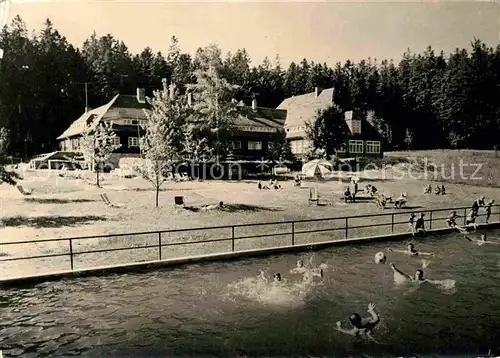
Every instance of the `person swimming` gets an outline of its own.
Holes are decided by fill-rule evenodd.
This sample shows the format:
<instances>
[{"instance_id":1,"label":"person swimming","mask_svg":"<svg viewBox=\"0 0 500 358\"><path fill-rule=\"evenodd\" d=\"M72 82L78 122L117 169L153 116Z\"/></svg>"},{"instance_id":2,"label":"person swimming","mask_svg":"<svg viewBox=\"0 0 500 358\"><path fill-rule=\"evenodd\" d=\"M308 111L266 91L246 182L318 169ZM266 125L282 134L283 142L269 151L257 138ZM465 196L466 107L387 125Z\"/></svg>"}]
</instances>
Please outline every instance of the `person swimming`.
<instances>
[{"instance_id":1,"label":"person swimming","mask_svg":"<svg viewBox=\"0 0 500 358\"><path fill-rule=\"evenodd\" d=\"M396 266L392 263L391 262L390 266L394 273L399 275L399 276L403 277L407 280L414 282L423 282L427 281L424 277L424 271L421 269L416 270L415 275L411 276L407 274L396 268Z\"/></svg>"},{"instance_id":2,"label":"person swimming","mask_svg":"<svg viewBox=\"0 0 500 358\"><path fill-rule=\"evenodd\" d=\"M486 234L481 234L480 237L480 239L474 239L467 236L464 237L471 242L475 243L480 246L484 245L485 244L496 244L496 245L500 244L499 242L496 242L488 241Z\"/></svg>"},{"instance_id":3,"label":"person swimming","mask_svg":"<svg viewBox=\"0 0 500 358\"><path fill-rule=\"evenodd\" d=\"M274 281L275 282L281 282L282 280L281 274L280 273L276 273L276 275L275 273L273 277Z\"/></svg>"},{"instance_id":4,"label":"person swimming","mask_svg":"<svg viewBox=\"0 0 500 358\"><path fill-rule=\"evenodd\" d=\"M354 336L359 338L363 336L375 341L371 334L374 329L380 322L380 318L378 314L374 310L375 306L372 302L368 306L368 312L372 316L364 319L363 320L358 313L354 313L348 318L353 327L352 329L346 329L342 327L342 322L338 321L336 324L336 329L341 332L347 334Z\"/></svg>"},{"instance_id":5,"label":"person swimming","mask_svg":"<svg viewBox=\"0 0 500 358\"><path fill-rule=\"evenodd\" d=\"M294 274L303 273L308 270L307 269L304 265L304 264L303 260L298 260L295 268L291 269L290 272L290 273Z\"/></svg>"},{"instance_id":6,"label":"person swimming","mask_svg":"<svg viewBox=\"0 0 500 358\"><path fill-rule=\"evenodd\" d=\"M397 250L390 248L388 248L388 251L401 253L406 254L412 256L434 256L434 253L422 252L416 251L413 243L409 243L407 246L407 250Z\"/></svg>"}]
</instances>

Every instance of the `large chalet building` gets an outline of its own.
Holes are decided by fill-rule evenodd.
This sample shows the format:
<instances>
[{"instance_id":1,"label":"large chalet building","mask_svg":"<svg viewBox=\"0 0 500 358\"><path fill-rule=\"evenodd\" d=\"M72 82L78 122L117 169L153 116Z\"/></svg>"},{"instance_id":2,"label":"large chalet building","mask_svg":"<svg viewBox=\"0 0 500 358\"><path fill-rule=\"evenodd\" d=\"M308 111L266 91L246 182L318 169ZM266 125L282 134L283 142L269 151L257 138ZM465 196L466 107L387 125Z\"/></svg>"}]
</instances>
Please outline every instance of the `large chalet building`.
<instances>
[{"instance_id":1,"label":"large chalet building","mask_svg":"<svg viewBox=\"0 0 500 358\"><path fill-rule=\"evenodd\" d=\"M285 125L286 137L290 144L292 153L299 158L304 158L312 146L307 138L306 129L306 123L311 122L315 119L318 110L323 110L334 104L334 88L322 89L317 86L313 92L287 98L276 108L287 111ZM383 155L382 138L371 122L374 119L373 112L369 112L367 117L363 118L354 111L345 112L345 119L350 131L350 137L347 145L338 152L340 157L359 157L363 156L374 157L379 157Z\"/></svg>"},{"instance_id":2,"label":"large chalet building","mask_svg":"<svg viewBox=\"0 0 500 358\"><path fill-rule=\"evenodd\" d=\"M85 112L64 131L58 138L61 152L66 153L75 153L80 151L80 139L86 127L90 124L94 126L101 122L110 123L117 136L116 141L122 146L114 152L109 160L110 166L115 168L119 167L120 158L127 157L140 157L139 139L144 133L147 118L144 110L151 110L145 99L143 89L138 89L136 96L130 95L117 95L107 104ZM249 107L241 103L237 105L237 116L233 122L233 128L231 144L231 161L260 162L267 157L270 143L281 140L284 136L284 127L286 116L285 110L257 106L257 101L254 99ZM188 103L192 104L192 96L188 94Z\"/></svg>"}]
</instances>

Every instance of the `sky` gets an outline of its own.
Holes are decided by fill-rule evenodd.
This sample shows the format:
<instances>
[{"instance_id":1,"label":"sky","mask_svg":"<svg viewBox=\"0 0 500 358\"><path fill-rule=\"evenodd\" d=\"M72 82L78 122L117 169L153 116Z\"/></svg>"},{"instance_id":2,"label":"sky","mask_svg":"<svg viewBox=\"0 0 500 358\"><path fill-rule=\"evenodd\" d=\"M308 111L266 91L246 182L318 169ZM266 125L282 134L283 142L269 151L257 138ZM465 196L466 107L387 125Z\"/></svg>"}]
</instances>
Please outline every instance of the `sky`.
<instances>
[{"instance_id":1,"label":"sky","mask_svg":"<svg viewBox=\"0 0 500 358\"><path fill-rule=\"evenodd\" d=\"M73 45L80 47L86 38L94 31L99 35L111 34L116 38L124 41L132 53L138 53L147 46L167 54L171 36L176 36L183 51L194 55L197 48L213 43L218 44L224 53L245 47L255 65L260 64L266 55L272 60L279 53L282 65L288 65L291 61L300 62L303 58L332 65L349 59L356 61L369 57L378 59L391 58L398 62L403 52L408 48L413 52L422 52L429 44L437 51L449 52L457 48L469 47L473 38L479 38L488 45L496 47L500 42L500 4L493 2L436 1L428 2L391 2L277 1L227 1L223 2L207 1L148 1L140 2L105 0L95 1L69 0L65 1L39 1L13 0L10 12L10 19L19 14L30 29L39 30L46 18L50 18L54 25Z\"/></svg>"}]
</instances>

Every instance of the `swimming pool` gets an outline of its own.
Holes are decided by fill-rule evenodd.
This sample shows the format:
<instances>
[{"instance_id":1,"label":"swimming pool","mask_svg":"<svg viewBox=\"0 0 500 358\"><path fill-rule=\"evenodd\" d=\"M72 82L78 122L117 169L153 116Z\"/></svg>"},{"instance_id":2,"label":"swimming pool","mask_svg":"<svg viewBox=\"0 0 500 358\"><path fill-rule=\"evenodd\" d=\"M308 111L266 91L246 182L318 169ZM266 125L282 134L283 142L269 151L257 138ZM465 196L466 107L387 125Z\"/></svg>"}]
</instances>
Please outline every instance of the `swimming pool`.
<instances>
[{"instance_id":1,"label":"swimming pool","mask_svg":"<svg viewBox=\"0 0 500 358\"><path fill-rule=\"evenodd\" d=\"M393 262L403 271L411 273L422 266L421 258L410 258L398 253L389 253L386 265L374 265L373 254L386 248L390 243L378 243L332 248L308 254L291 254L229 262L200 264L145 273L66 280L0 291L0 347L6 357L80 356L84 357L123 356L131 357L264 355L268 356L319 355L337 356L434 354L455 356L459 353L477 355L500 349L500 303L499 274L500 245L477 246L463 239L459 234L417 239L417 250L436 252L436 257L430 257L424 270L427 278L456 280L455 287L442 287L424 284L414 291L411 285L396 286L389 262ZM335 321L342 320L345 326L347 318L353 311L367 317L367 304L374 302L382 321L373 334L379 343L356 339L335 331ZM315 265L326 264L324 280L313 285L301 285L301 276L288 273L302 256L309 260L311 254ZM262 269L268 277L279 271L286 281L277 287L256 279ZM489 238L500 237L500 231L490 231ZM390 246L404 248L405 243L394 243Z\"/></svg>"}]
</instances>

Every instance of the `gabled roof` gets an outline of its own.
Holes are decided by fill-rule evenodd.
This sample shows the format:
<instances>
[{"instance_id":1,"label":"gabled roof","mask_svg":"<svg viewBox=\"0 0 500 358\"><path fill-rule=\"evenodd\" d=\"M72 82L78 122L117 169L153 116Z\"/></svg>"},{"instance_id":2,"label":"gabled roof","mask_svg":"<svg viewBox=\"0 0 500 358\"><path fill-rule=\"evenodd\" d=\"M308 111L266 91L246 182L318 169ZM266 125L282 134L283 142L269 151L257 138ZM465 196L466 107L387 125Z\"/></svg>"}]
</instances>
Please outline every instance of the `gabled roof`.
<instances>
[{"instance_id":1,"label":"gabled roof","mask_svg":"<svg viewBox=\"0 0 500 358\"><path fill-rule=\"evenodd\" d=\"M251 126L252 127L262 127L273 128L279 130L283 130L284 125L286 118L287 112L284 110L262 107L257 107L255 111L253 110L251 106L238 106L237 108L239 116L232 122L235 127Z\"/></svg>"},{"instance_id":2,"label":"gabled roof","mask_svg":"<svg viewBox=\"0 0 500 358\"><path fill-rule=\"evenodd\" d=\"M146 115L144 113L144 109L148 109L149 105L146 103L139 103L134 95L116 95L111 101L104 105L89 111L85 113L70 125L70 127L57 138L59 140L75 136L82 134L86 127L87 120L92 120L91 128L95 128L102 120L123 119L146 119Z\"/></svg>"},{"instance_id":3,"label":"gabled roof","mask_svg":"<svg viewBox=\"0 0 500 358\"><path fill-rule=\"evenodd\" d=\"M91 125L90 123L91 128L95 128L100 122L102 118L106 113L112 105L119 95L116 95L111 101L104 105L97 108L91 110L83 114L75 121L71 124L69 128L65 131L57 138L58 140L67 138L79 135L85 131L88 121L92 121Z\"/></svg>"},{"instance_id":4,"label":"gabled roof","mask_svg":"<svg viewBox=\"0 0 500 358\"><path fill-rule=\"evenodd\" d=\"M287 111L285 127L301 127L305 126L306 122L309 121L315 117L317 110L328 108L329 106L333 104L333 97L334 89L332 88L322 90L320 94L316 97L316 93L314 92L288 98L283 101L277 108Z\"/></svg>"}]
</instances>

